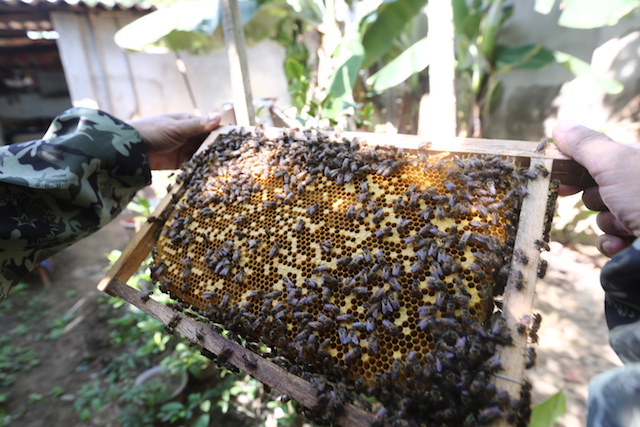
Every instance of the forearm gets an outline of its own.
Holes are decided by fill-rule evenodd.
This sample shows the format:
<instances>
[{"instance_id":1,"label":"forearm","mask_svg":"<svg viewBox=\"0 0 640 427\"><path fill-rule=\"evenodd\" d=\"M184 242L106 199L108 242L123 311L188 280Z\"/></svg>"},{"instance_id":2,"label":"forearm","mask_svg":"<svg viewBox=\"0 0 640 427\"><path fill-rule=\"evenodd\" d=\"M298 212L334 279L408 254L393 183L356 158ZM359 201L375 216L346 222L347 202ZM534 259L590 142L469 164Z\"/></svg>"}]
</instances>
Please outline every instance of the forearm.
<instances>
[{"instance_id":1,"label":"forearm","mask_svg":"<svg viewBox=\"0 0 640 427\"><path fill-rule=\"evenodd\" d=\"M145 146L138 132L120 120L101 112L85 109L70 109L56 118L42 140L33 141L0 147L0 299L5 298L10 288L43 260L104 226L121 212L139 189L150 183L150 170Z\"/></svg>"}]
</instances>

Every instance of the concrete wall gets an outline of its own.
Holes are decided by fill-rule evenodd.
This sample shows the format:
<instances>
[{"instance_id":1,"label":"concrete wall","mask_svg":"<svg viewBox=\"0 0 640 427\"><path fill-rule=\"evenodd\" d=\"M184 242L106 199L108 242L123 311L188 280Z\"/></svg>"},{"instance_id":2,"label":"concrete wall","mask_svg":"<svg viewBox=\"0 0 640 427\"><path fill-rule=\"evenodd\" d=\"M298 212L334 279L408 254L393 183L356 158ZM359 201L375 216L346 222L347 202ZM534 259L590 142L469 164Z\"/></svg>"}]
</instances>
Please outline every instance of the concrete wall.
<instances>
[{"instance_id":1,"label":"concrete wall","mask_svg":"<svg viewBox=\"0 0 640 427\"><path fill-rule=\"evenodd\" d=\"M153 54L124 52L113 42L116 31L139 16L134 13L112 12L84 15L62 12L52 13L53 26L60 35L58 45L73 104L103 109L123 119L172 112L190 112L196 110L203 113L219 110L232 99L227 59L224 50L206 55L191 55L184 53L180 55L187 69L186 76L179 71L176 62L178 58L175 54ZM267 40L248 48L250 78L254 98L275 98L282 105L287 106L287 87L283 69L284 49L275 42ZM192 88L193 100L189 93L188 86Z\"/></svg>"},{"instance_id":2,"label":"concrete wall","mask_svg":"<svg viewBox=\"0 0 640 427\"><path fill-rule=\"evenodd\" d=\"M557 25L559 14L558 8L548 15L537 14L533 9L533 2L515 2L514 14L500 34L500 42L513 46L528 43L540 43L551 49L569 53L590 63L595 71L619 80L625 87L622 93L615 95L607 95L597 86L592 78L585 76L577 78L557 64L535 71L519 70L508 73L503 80L504 90L502 100L491 118L491 122L485 124L485 137L511 139L536 140L550 135L553 125L560 119L570 118L596 129L606 131L621 141L634 141L638 139L636 126L625 115L619 116L623 107L638 94L640 81L640 18L623 19L618 25L599 29L581 30L564 28Z\"/></svg>"}]
</instances>

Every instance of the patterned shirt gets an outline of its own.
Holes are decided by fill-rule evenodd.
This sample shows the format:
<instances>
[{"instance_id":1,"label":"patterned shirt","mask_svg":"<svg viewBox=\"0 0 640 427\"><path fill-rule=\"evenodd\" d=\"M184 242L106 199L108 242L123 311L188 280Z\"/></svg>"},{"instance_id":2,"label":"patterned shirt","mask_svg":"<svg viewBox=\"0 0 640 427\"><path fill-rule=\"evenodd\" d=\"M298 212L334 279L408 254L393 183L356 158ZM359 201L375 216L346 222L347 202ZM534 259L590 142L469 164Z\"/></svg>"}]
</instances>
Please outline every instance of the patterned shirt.
<instances>
[{"instance_id":1,"label":"patterned shirt","mask_svg":"<svg viewBox=\"0 0 640 427\"><path fill-rule=\"evenodd\" d=\"M0 147L0 300L6 298L10 289L41 262L56 253L96 231L116 217L127 205L137 191L151 182L150 168L145 146L141 136L133 127L104 112L82 108L73 108L56 117L42 139Z\"/></svg>"},{"instance_id":2,"label":"patterned shirt","mask_svg":"<svg viewBox=\"0 0 640 427\"><path fill-rule=\"evenodd\" d=\"M637 238L630 247L612 257L603 268L601 274L601 283L605 291L605 312L608 326L610 330L610 344L624 363L640 362L640 238Z\"/></svg>"}]
</instances>

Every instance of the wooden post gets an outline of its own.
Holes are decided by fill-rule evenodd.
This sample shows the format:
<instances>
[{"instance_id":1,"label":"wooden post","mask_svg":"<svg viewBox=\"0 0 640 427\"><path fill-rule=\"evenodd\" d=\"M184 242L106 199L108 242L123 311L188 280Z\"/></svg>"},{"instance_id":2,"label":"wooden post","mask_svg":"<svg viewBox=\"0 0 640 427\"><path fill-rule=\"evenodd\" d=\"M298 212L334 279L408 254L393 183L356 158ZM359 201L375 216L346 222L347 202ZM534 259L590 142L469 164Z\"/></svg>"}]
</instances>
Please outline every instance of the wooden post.
<instances>
[{"instance_id":1,"label":"wooden post","mask_svg":"<svg viewBox=\"0 0 640 427\"><path fill-rule=\"evenodd\" d=\"M429 134L434 142L441 140L445 141L457 135L456 112L455 77L454 33L453 20L453 10L450 0L432 0L428 6L428 22L429 30L428 34L429 54L438 59L431 62L429 68L430 103L433 113L428 119Z\"/></svg>"},{"instance_id":2,"label":"wooden post","mask_svg":"<svg viewBox=\"0 0 640 427\"><path fill-rule=\"evenodd\" d=\"M225 42L229 65L231 83L234 101L234 108L237 126L251 126L255 125L255 119L247 60L247 56L243 29L238 2L238 0L221 0L222 23Z\"/></svg>"}]
</instances>

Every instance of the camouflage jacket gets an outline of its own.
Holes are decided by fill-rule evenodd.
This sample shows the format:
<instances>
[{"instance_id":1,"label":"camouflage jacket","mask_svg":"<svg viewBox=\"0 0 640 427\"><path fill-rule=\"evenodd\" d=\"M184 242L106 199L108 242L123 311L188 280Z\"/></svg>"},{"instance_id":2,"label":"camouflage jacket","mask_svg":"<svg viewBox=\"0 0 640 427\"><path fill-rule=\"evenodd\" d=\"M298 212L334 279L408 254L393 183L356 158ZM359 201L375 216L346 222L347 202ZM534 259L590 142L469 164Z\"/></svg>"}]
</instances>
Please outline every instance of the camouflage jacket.
<instances>
[{"instance_id":1,"label":"camouflage jacket","mask_svg":"<svg viewBox=\"0 0 640 427\"><path fill-rule=\"evenodd\" d=\"M601 274L601 283L605 291L605 312L608 326L610 330L610 344L624 363L640 362L640 238L635 240L632 246L617 254L603 267Z\"/></svg>"},{"instance_id":2,"label":"camouflage jacket","mask_svg":"<svg viewBox=\"0 0 640 427\"><path fill-rule=\"evenodd\" d=\"M122 211L138 190L150 183L151 177L146 148L140 135L135 129L122 121L103 112L82 108L74 108L64 112L54 120L42 139L0 147L0 300L6 298L11 287L44 260L75 242L89 235L108 223Z\"/></svg>"}]
</instances>

